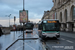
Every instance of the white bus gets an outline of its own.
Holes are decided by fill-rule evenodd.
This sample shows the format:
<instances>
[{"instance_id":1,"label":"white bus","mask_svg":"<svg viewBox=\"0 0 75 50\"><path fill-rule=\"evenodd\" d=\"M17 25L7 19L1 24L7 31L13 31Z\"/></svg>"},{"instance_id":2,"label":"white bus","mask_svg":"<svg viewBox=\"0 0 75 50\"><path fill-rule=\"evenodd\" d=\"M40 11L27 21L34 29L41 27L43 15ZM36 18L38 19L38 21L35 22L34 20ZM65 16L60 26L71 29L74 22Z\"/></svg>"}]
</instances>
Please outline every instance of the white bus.
<instances>
[{"instance_id":1,"label":"white bus","mask_svg":"<svg viewBox=\"0 0 75 50\"><path fill-rule=\"evenodd\" d=\"M46 19L44 20L43 20L39 23L38 28L40 30L39 34L39 38L40 37L43 39L47 37L54 38L52 37L59 38L60 36L60 25L59 20L55 19Z\"/></svg>"}]
</instances>

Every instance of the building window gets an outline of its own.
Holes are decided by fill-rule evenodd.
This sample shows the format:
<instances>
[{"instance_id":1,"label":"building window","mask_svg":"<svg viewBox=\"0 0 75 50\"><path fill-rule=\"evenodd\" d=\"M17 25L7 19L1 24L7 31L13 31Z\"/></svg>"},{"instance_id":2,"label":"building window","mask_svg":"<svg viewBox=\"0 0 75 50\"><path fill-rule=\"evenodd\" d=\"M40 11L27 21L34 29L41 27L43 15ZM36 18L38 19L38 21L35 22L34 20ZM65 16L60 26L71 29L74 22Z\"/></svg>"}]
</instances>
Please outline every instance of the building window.
<instances>
[{"instance_id":1,"label":"building window","mask_svg":"<svg viewBox=\"0 0 75 50\"><path fill-rule=\"evenodd\" d=\"M64 13L65 17L65 21L67 21L67 8L65 11L65 15Z\"/></svg>"},{"instance_id":2,"label":"building window","mask_svg":"<svg viewBox=\"0 0 75 50\"><path fill-rule=\"evenodd\" d=\"M75 18L75 7L73 7L73 21Z\"/></svg>"},{"instance_id":3,"label":"building window","mask_svg":"<svg viewBox=\"0 0 75 50\"><path fill-rule=\"evenodd\" d=\"M60 12L60 22L62 22L62 12Z\"/></svg>"}]
</instances>

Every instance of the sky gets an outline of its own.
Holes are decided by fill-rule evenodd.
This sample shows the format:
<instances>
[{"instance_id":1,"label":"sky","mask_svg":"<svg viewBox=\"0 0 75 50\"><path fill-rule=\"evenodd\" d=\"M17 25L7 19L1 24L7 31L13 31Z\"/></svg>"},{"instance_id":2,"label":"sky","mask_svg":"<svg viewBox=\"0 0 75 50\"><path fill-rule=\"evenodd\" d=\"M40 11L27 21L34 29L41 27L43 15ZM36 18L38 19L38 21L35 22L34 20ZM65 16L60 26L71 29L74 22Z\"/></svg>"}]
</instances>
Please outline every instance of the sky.
<instances>
[{"instance_id":1,"label":"sky","mask_svg":"<svg viewBox=\"0 0 75 50\"><path fill-rule=\"evenodd\" d=\"M9 19L8 15L10 15L11 13L10 20L10 25L13 25L14 23L14 16L16 16L16 21L15 22L17 25L20 24L19 21L19 10L23 10L23 1L21 0L0 0L0 24L3 26L9 26ZM52 0L25 0L25 8L24 6L25 10L28 10L28 16L29 20L37 23L40 19L41 21L42 16L43 18L44 12L45 11L49 10L53 7L53 3Z\"/></svg>"}]
</instances>

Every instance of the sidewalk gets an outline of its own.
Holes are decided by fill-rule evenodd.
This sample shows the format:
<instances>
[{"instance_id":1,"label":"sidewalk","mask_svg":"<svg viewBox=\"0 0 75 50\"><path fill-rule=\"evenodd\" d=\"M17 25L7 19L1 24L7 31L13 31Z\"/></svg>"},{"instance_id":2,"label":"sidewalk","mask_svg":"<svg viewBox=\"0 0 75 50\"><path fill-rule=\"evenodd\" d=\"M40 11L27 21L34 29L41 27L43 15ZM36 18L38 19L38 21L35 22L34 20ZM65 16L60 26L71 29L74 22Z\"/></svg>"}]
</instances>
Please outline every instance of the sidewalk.
<instances>
[{"instance_id":1,"label":"sidewalk","mask_svg":"<svg viewBox=\"0 0 75 50\"><path fill-rule=\"evenodd\" d=\"M68 37L75 38L75 33L73 32L60 32L60 35L67 36Z\"/></svg>"}]
</instances>

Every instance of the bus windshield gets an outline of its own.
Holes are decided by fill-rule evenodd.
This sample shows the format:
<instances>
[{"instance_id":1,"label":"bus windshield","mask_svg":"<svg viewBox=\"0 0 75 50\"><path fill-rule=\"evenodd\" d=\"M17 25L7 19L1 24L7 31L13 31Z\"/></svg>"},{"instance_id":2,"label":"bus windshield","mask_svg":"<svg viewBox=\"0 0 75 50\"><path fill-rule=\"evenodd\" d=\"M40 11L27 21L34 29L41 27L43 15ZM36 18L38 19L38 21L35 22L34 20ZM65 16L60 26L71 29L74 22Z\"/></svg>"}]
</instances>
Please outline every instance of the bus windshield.
<instances>
[{"instance_id":1,"label":"bus windshield","mask_svg":"<svg viewBox=\"0 0 75 50\"><path fill-rule=\"evenodd\" d=\"M33 27L29 24L27 24L26 27L28 28Z\"/></svg>"},{"instance_id":2,"label":"bus windshield","mask_svg":"<svg viewBox=\"0 0 75 50\"><path fill-rule=\"evenodd\" d=\"M44 24L43 25L43 31L59 31L60 29L60 27L58 23L46 23Z\"/></svg>"},{"instance_id":3,"label":"bus windshield","mask_svg":"<svg viewBox=\"0 0 75 50\"><path fill-rule=\"evenodd\" d=\"M31 23L27 23L26 25L25 23L25 28L28 29L33 29L34 25Z\"/></svg>"}]
</instances>

